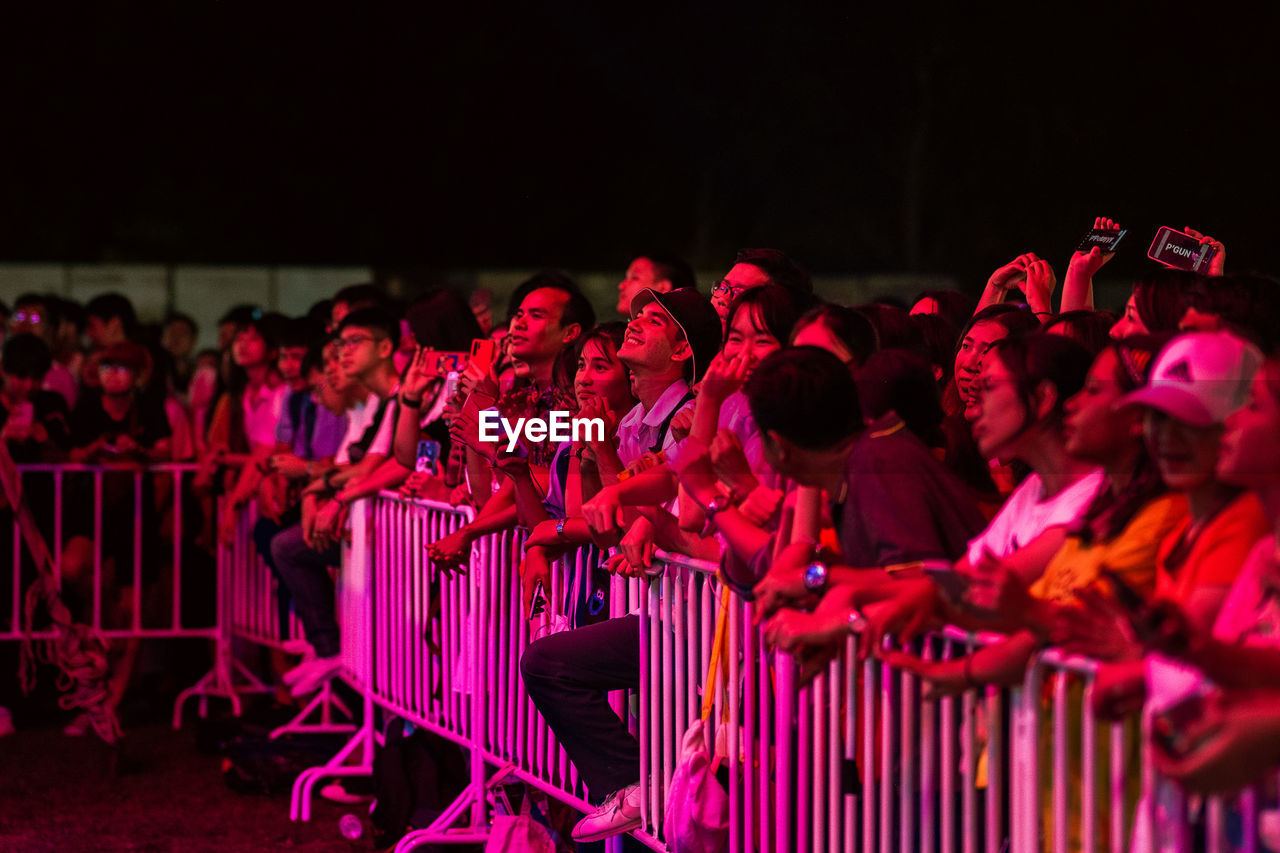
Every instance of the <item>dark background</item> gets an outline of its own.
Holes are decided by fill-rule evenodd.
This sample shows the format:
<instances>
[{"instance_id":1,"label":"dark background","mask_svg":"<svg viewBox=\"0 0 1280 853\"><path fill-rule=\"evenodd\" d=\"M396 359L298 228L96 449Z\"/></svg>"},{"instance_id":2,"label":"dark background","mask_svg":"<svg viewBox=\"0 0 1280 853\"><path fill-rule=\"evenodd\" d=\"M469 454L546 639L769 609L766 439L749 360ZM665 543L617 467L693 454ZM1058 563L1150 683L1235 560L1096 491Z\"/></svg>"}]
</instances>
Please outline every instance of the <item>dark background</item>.
<instances>
[{"instance_id":1,"label":"dark background","mask_svg":"<svg viewBox=\"0 0 1280 853\"><path fill-rule=\"evenodd\" d=\"M1109 273L1136 272L1155 227L1192 225L1226 242L1230 267L1275 270L1276 127L1276 6L1233 18L1210 6L1041 6L1023 14L889 4L833 11L778 7L668 10L628 3L626 16L577 2L456 8L429 2L392 13L177 2L166 10L108 3L7 20L0 60L6 105L0 171L0 260L194 263L360 263L428 268L497 266L621 269L643 247L673 248L705 268L724 268L738 246L771 245L791 251L818 273L941 272L975 289L992 267L1025 250L1040 251L1062 271L1071 246L1098 213L1115 217L1133 231Z\"/></svg>"}]
</instances>

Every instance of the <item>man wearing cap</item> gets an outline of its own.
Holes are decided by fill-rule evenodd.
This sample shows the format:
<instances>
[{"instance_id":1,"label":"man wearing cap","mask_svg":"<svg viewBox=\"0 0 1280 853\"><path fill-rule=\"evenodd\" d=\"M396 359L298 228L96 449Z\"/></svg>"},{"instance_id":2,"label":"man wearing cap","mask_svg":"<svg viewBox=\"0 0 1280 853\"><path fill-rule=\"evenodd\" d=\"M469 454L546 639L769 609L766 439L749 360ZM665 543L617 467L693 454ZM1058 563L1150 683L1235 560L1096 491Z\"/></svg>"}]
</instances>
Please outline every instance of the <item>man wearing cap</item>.
<instances>
[{"instance_id":1,"label":"man wearing cap","mask_svg":"<svg viewBox=\"0 0 1280 853\"><path fill-rule=\"evenodd\" d=\"M521 660L521 671L529 694L576 766L600 808L580 822L572 834L578 842L594 841L634 829L640 824L639 791L639 744L608 704L607 691L639 688L639 617L631 615L542 638L529 646ZM691 289L665 293L645 289L631 301L631 320L617 356L631 369L633 394L641 401L619 422L617 437L620 460L626 465L646 454L672 449L676 443L669 424L676 413L693 404L689 385L699 379L720 345L720 321L708 300ZM616 531L617 517L622 514L616 498L608 497L594 509L598 527L604 531L603 517L610 517L609 529ZM628 539L653 533L645 519L629 519Z\"/></svg>"}]
</instances>

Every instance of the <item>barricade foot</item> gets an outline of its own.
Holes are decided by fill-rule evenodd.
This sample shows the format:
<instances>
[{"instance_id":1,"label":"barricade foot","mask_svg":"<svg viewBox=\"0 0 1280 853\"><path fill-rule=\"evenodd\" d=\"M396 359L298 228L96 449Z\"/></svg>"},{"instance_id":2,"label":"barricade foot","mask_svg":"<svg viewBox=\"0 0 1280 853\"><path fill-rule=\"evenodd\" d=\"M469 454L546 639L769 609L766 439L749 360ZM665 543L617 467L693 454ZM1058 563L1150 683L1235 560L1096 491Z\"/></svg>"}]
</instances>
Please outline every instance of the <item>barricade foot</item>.
<instances>
[{"instance_id":1,"label":"barricade foot","mask_svg":"<svg viewBox=\"0 0 1280 853\"><path fill-rule=\"evenodd\" d=\"M304 708L288 722L278 727L270 733L269 738L275 739L287 733L345 733L358 731L352 711L334 694L331 680L326 682ZM346 718L347 722L335 722L333 714L335 710ZM318 722L308 723L307 719L318 712L320 718Z\"/></svg>"},{"instance_id":2,"label":"barricade foot","mask_svg":"<svg viewBox=\"0 0 1280 853\"><path fill-rule=\"evenodd\" d=\"M175 701L173 716L173 729L178 731L181 727L183 708L187 700L193 697L199 697L198 713L201 718L207 717L209 696L227 699L230 703L233 715L240 717L243 709L240 694L245 693L253 694L271 692L272 688L264 684L238 660L224 660L219 661L191 687L179 694ZM238 686L234 683L237 672L245 683Z\"/></svg>"},{"instance_id":3,"label":"barricade foot","mask_svg":"<svg viewBox=\"0 0 1280 853\"><path fill-rule=\"evenodd\" d=\"M374 747L374 736L372 724L372 714L369 714L362 725L336 754L323 765L310 768L299 774L292 787L290 819L295 822L311 820L311 800L316 785L323 779L346 777L371 776ZM347 759L359 749L361 756L359 764L346 764Z\"/></svg>"}]
</instances>

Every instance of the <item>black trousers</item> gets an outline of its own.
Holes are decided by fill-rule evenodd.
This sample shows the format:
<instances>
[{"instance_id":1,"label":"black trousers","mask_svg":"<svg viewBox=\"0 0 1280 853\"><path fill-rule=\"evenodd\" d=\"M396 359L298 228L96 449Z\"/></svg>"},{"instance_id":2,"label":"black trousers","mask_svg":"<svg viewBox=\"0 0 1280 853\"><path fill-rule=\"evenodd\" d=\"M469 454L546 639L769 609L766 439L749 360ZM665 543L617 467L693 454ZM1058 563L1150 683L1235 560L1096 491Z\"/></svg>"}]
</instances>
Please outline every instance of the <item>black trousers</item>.
<instances>
[{"instance_id":1,"label":"black trousers","mask_svg":"<svg viewBox=\"0 0 1280 853\"><path fill-rule=\"evenodd\" d=\"M579 771L593 801L597 803L613 791L640 781L639 744L609 704L607 693L615 689L638 689L640 676L639 616L626 616L545 637L529 645L519 665L529 695Z\"/></svg>"}]
</instances>

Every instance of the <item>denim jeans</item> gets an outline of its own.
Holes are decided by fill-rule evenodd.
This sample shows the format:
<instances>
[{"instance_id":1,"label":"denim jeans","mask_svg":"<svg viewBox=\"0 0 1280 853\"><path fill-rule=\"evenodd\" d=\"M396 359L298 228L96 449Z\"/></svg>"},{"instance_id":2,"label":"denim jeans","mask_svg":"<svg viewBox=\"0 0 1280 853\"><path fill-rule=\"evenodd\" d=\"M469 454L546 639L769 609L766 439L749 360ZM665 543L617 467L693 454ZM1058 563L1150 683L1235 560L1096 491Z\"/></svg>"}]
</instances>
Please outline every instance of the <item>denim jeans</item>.
<instances>
[{"instance_id":1,"label":"denim jeans","mask_svg":"<svg viewBox=\"0 0 1280 853\"><path fill-rule=\"evenodd\" d=\"M298 524L281 531L271 541L270 548L276 571L293 599L295 612L304 626L306 638L320 657L331 657L338 654L340 647L340 633L335 614L335 588L328 568L340 564L340 550L336 545L319 552L311 548L304 542L302 527Z\"/></svg>"}]
</instances>

